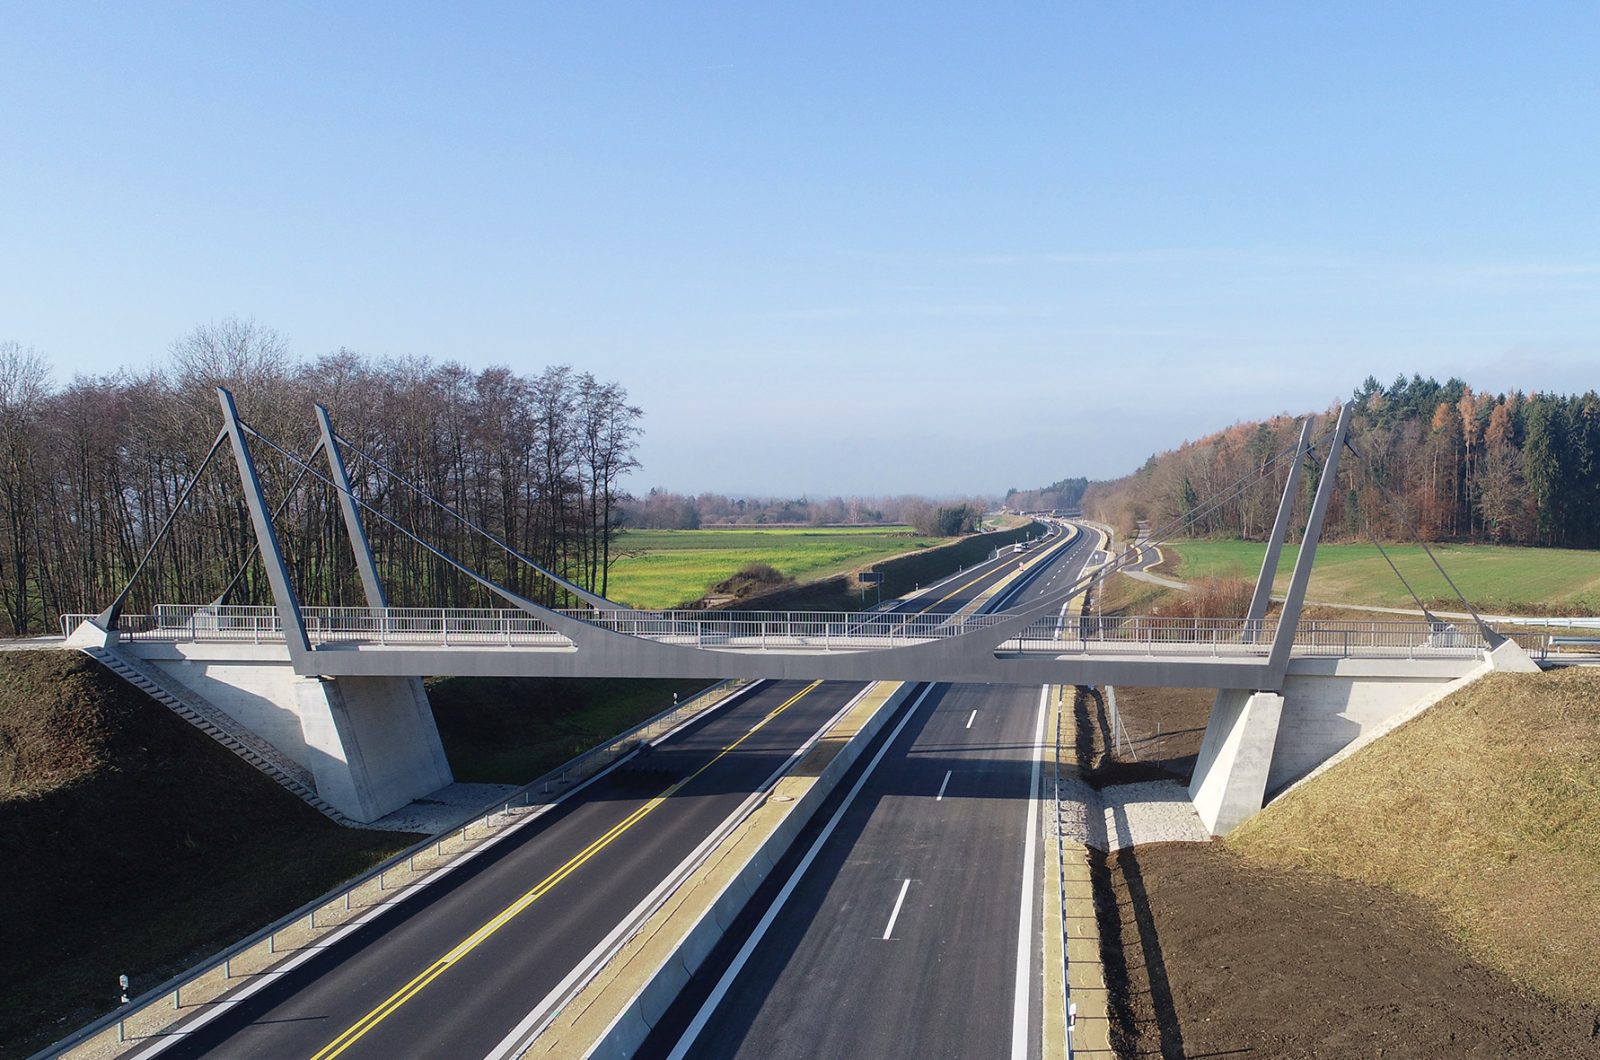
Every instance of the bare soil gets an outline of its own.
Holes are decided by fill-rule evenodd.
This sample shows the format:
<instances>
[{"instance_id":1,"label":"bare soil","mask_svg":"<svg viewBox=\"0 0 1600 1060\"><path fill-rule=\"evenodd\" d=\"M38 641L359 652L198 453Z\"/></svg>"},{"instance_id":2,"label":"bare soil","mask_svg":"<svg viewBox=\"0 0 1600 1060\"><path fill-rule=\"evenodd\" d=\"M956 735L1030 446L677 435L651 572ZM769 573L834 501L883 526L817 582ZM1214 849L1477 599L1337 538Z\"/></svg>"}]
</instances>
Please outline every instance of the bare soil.
<instances>
[{"instance_id":1,"label":"bare soil","mask_svg":"<svg viewBox=\"0 0 1600 1060\"><path fill-rule=\"evenodd\" d=\"M1215 692L1207 689L1183 689L1116 687L1114 693L1119 730L1113 725L1109 699L1100 688L1079 694L1079 761L1087 765L1086 777L1095 787L1160 779L1174 779L1187 783L1194 769Z\"/></svg>"},{"instance_id":2,"label":"bare soil","mask_svg":"<svg viewBox=\"0 0 1600 1060\"><path fill-rule=\"evenodd\" d=\"M1249 862L1220 843L1152 845L1119 852L1099 865L1098 908L1112 1011L1114 1042L1122 1056L1321 1058L1600 1058L1600 1008L1562 1005L1522 989L1507 977L1473 961L1438 918L1419 901L1382 888L1300 870L1277 870Z\"/></svg>"}]
</instances>

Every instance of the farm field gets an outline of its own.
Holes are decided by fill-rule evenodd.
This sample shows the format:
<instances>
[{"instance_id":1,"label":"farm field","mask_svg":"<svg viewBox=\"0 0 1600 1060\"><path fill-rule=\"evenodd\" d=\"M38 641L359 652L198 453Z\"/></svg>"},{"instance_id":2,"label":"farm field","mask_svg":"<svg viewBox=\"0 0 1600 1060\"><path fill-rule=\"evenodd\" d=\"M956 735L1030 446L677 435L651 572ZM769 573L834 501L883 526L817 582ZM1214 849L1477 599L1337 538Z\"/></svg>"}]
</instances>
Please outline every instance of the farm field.
<instances>
[{"instance_id":1,"label":"farm field","mask_svg":"<svg viewBox=\"0 0 1600 1060\"><path fill-rule=\"evenodd\" d=\"M1476 608L1494 613L1600 614L1600 551L1525 548L1487 545L1432 545L1433 550L1454 581ZM1324 544L1319 547L1307 599L1324 602L1415 608L1415 604L1372 544ZM1253 579L1260 567L1265 547L1262 543L1210 540L1184 540L1163 547L1169 568L1182 578L1239 575ZM1460 607L1449 587L1418 545L1385 545L1386 551L1425 603L1446 610ZM1285 591L1299 548L1287 545L1274 586L1277 592Z\"/></svg>"},{"instance_id":2,"label":"farm field","mask_svg":"<svg viewBox=\"0 0 1600 1060\"><path fill-rule=\"evenodd\" d=\"M798 583L825 578L892 556L945 543L951 539L919 534L905 526L774 528L721 528L690 530L629 530L619 535L613 547L623 554L612 565L608 595L618 602L642 608L667 609L699 598L711 587L751 563L767 563Z\"/></svg>"}]
</instances>

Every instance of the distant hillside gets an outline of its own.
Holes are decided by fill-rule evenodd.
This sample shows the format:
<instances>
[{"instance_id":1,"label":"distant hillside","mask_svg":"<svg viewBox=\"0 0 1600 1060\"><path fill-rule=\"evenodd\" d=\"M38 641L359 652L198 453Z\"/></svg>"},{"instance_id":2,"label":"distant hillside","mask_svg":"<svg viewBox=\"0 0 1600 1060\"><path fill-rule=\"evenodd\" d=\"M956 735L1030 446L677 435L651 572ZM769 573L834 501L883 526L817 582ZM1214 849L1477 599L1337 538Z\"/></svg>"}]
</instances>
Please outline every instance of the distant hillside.
<instances>
[{"instance_id":1,"label":"distant hillside","mask_svg":"<svg viewBox=\"0 0 1600 1060\"><path fill-rule=\"evenodd\" d=\"M1331 538L1366 537L1368 523L1380 538L1405 538L1408 521L1427 539L1591 548L1600 547L1600 396L1593 391L1578 396L1477 393L1457 378L1444 383L1414 375L1385 387L1370 377L1354 395L1357 402L1350 441L1366 462L1346 458L1340 475L1345 485L1333 495L1325 533ZM1264 484L1206 513L1200 507L1275 454L1294 445L1302 416L1279 415L1265 420L1243 422L1151 458L1131 476L1089 485L1083 501L1086 514L1126 529L1143 519L1157 526L1175 522L1183 535L1261 539L1269 531L1283 475L1275 488Z\"/></svg>"}]
</instances>

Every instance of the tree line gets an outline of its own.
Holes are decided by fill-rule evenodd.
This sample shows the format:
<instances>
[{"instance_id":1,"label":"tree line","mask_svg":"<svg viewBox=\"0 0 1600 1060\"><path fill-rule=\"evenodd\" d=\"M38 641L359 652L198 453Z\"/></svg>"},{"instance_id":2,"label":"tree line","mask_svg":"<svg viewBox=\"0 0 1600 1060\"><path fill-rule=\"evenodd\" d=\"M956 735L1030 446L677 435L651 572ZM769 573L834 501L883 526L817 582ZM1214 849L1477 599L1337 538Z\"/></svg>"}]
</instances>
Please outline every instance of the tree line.
<instances>
[{"instance_id":1,"label":"tree line","mask_svg":"<svg viewBox=\"0 0 1600 1060\"><path fill-rule=\"evenodd\" d=\"M1346 453L1325 526L1326 537L1405 539L1415 534L1427 540L1600 548L1600 397L1593 391L1576 395L1477 392L1458 378L1443 382L1413 374L1386 386L1370 377L1355 391L1350 440L1359 457ZM1259 470L1297 441L1301 417L1282 416L1238 424L1150 459L1131 476L1090 485L1083 504L1090 515L1129 529L1138 521L1175 525L1181 534L1262 539L1269 533L1287 463L1278 460L1270 481L1208 510L1208 501L1222 495L1228 485ZM1296 506L1301 524L1316 477L1312 474ZM1327 410L1322 427L1331 426L1336 407Z\"/></svg>"},{"instance_id":2,"label":"tree line","mask_svg":"<svg viewBox=\"0 0 1600 1060\"><path fill-rule=\"evenodd\" d=\"M1073 509L1080 507L1090 481L1085 477L1063 479L1042 488L1029 490L1008 489L1003 502L1009 508L1016 511L1031 511Z\"/></svg>"},{"instance_id":3,"label":"tree line","mask_svg":"<svg viewBox=\"0 0 1600 1060\"><path fill-rule=\"evenodd\" d=\"M514 590L551 605L565 602L558 588L412 489L408 482L548 569L603 595L613 554L623 475L633 468L641 415L621 385L563 365L523 375L501 366L479 371L420 358L376 359L344 349L311 360L294 357L279 334L252 321L228 320L200 328L172 345L167 364L147 371L83 377L57 386L47 358L15 342L0 343L0 605L15 634L52 630L60 614L99 612L119 593L199 467L222 425L215 387L233 390L243 420L302 461L319 439L312 403L327 405L337 431L354 446L344 453L354 492L386 516L362 513L390 606L504 606L501 601L407 535L407 531ZM159 602L271 603L234 460L225 445L199 481L129 598L125 613L138 613ZM296 460L252 439L253 454L297 592L304 604L361 605L365 603L323 457L307 472Z\"/></svg>"},{"instance_id":4,"label":"tree line","mask_svg":"<svg viewBox=\"0 0 1600 1060\"><path fill-rule=\"evenodd\" d=\"M716 526L768 526L908 525L925 535L953 536L974 531L991 505L983 498L939 502L918 496L802 498L733 497L715 493L689 495L653 488L643 495L630 498L622 503L620 521L623 528L656 529L693 529Z\"/></svg>"}]
</instances>

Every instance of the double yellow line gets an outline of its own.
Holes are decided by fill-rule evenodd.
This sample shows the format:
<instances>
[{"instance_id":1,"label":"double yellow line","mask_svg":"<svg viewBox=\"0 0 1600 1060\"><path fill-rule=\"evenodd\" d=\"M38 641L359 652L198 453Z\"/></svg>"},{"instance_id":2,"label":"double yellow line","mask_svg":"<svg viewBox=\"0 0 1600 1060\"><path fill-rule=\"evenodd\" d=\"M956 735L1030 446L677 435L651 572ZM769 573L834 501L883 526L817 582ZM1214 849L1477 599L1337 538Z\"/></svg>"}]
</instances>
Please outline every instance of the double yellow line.
<instances>
[{"instance_id":1,"label":"double yellow line","mask_svg":"<svg viewBox=\"0 0 1600 1060\"><path fill-rule=\"evenodd\" d=\"M770 722L821 685L822 681L815 681L764 716L757 724L690 775L675 783L640 807L433 962L414 978L316 1053L311 1060L333 1060L456 963L677 792L709 769Z\"/></svg>"}]
</instances>

